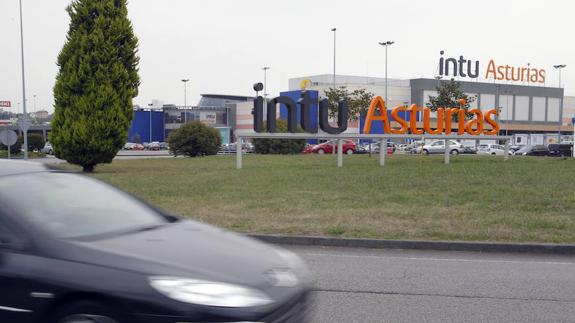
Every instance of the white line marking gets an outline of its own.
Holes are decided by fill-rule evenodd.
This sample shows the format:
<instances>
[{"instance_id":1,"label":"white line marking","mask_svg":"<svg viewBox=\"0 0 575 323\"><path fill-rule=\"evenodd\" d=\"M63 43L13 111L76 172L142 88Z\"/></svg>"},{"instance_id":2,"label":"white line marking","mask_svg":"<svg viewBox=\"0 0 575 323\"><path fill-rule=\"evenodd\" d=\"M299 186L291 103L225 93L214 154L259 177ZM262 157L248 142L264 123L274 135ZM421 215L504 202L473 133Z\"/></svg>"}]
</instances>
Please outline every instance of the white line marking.
<instances>
[{"instance_id":1,"label":"white line marking","mask_svg":"<svg viewBox=\"0 0 575 323\"><path fill-rule=\"evenodd\" d=\"M31 312L30 310L22 309L15 308L9 307L0 306L0 310L16 312Z\"/></svg>"},{"instance_id":2,"label":"white line marking","mask_svg":"<svg viewBox=\"0 0 575 323\"><path fill-rule=\"evenodd\" d=\"M575 266L575 262L554 262L532 261L520 261L498 260L486 260L464 259L437 258L419 257L410 257L388 256L359 255L339 254L332 254L310 253L299 253L299 255L306 256L342 257L351 258L363 258L382 259L405 260L421 261L452 262L486 263L496 263L519 264L535 264L556 265L560 265Z\"/></svg>"}]
</instances>

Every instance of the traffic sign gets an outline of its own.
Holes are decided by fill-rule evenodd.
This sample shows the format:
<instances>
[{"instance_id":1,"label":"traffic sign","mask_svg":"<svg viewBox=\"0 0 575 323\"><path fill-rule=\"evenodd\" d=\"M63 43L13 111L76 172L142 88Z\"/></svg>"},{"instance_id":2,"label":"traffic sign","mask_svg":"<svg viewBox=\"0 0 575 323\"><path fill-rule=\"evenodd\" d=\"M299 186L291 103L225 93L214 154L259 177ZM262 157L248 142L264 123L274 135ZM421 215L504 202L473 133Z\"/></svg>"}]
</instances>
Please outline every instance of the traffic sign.
<instances>
[{"instance_id":1,"label":"traffic sign","mask_svg":"<svg viewBox=\"0 0 575 323\"><path fill-rule=\"evenodd\" d=\"M8 108L11 107L11 101L0 101L0 107L4 107Z\"/></svg>"},{"instance_id":2,"label":"traffic sign","mask_svg":"<svg viewBox=\"0 0 575 323\"><path fill-rule=\"evenodd\" d=\"M3 145L7 146L11 146L15 144L17 141L18 137L15 131L7 129L4 129L0 131L0 141Z\"/></svg>"}]
</instances>

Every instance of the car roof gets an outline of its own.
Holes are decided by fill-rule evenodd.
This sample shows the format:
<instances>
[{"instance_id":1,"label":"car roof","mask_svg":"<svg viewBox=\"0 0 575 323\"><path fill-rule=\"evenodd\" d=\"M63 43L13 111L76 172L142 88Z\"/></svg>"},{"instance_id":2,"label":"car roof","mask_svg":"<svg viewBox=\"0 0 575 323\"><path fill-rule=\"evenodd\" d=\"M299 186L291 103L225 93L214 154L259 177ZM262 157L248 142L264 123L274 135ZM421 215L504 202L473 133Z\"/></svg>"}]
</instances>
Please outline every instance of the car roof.
<instances>
[{"instance_id":1,"label":"car roof","mask_svg":"<svg viewBox=\"0 0 575 323\"><path fill-rule=\"evenodd\" d=\"M39 162L20 161L14 160L0 160L0 176L3 176L21 174L39 172L47 171L49 170L43 163Z\"/></svg>"}]
</instances>

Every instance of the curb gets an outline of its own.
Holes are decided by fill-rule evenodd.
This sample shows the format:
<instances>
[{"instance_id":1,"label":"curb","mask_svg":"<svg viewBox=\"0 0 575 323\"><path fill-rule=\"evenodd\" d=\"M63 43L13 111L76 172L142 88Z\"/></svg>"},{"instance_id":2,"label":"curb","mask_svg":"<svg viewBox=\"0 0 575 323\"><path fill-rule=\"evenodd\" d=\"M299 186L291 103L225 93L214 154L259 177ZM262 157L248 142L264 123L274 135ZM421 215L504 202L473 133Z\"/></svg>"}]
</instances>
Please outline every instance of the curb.
<instances>
[{"instance_id":1,"label":"curb","mask_svg":"<svg viewBox=\"0 0 575 323\"><path fill-rule=\"evenodd\" d=\"M352 248L385 249L404 249L427 250L450 251L490 252L499 253L525 253L548 254L575 255L575 244L522 243L502 243L480 242L425 241L409 240L392 240L372 239L350 238L336 238L328 237L306 236L271 235L261 234L249 234L250 237L272 244L313 246L345 247Z\"/></svg>"}]
</instances>

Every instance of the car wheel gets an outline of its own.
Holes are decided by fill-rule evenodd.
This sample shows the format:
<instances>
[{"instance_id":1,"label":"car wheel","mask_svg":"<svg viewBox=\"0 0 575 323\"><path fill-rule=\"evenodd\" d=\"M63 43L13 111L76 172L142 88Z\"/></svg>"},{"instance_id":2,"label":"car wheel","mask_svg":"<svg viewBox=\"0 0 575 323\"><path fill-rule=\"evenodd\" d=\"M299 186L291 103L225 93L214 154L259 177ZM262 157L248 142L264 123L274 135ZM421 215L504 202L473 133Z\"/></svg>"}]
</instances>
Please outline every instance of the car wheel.
<instances>
[{"instance_id":1,"label":"car wheel","mask_svg":"<svg viewBox=\"0 0 575 323\"><path fill-rule=\"evenodd\" d=\"M346 152L347 155L351 155L355 153L354 152L353 149L348 149Z\"/></svg>"},{"instance_id":2,"label":"car wheel","mask_svg":"<svg viewBox=\"0 0 575 323\"><path fill-rule=\"evenodd\" d=\"M316 152L319 154L325 154L325 151L322 149L320 149Z\"/></svg>"},{"instance_id":3,"label":"car wheel","mask_svg":"<svg viewBox=\"0 0 575 323\"><path fill-rule=\"evenodd\" d=\"M114 311L101 304L94 302L78 302L64 308L57 313L54 323L118 323L122 322Z\"/></svg>"},{"instance_id":4,"label":"car wheel","mask_svg":"<svg viewBox=\"0 0 575 323\"><path fill-rule=\"evenodd\" d=\"M451 149L450 154L455 156L459 154L459 151L455 149L453 150L452 151Z\"/></svg>"},{"instance_id":5,"label":"car wheel","mask_svg":"<svg viewBox=\"0 0 575 323\"><path fill-rule=\"evenodd\" d=\"M425 155L428 155L429 153L429 151L425 149L421 152Z\"/></svg>"},{"instance_id":6,"label":"car wheel","mask_svg":"<svg viewBox=\"0 0 575 323\"><path fill-rule=\"evenodd\" d=\"M497 154L495 153L491 153L491 155L495 156Z\"/></svg>"}]
</instances>

